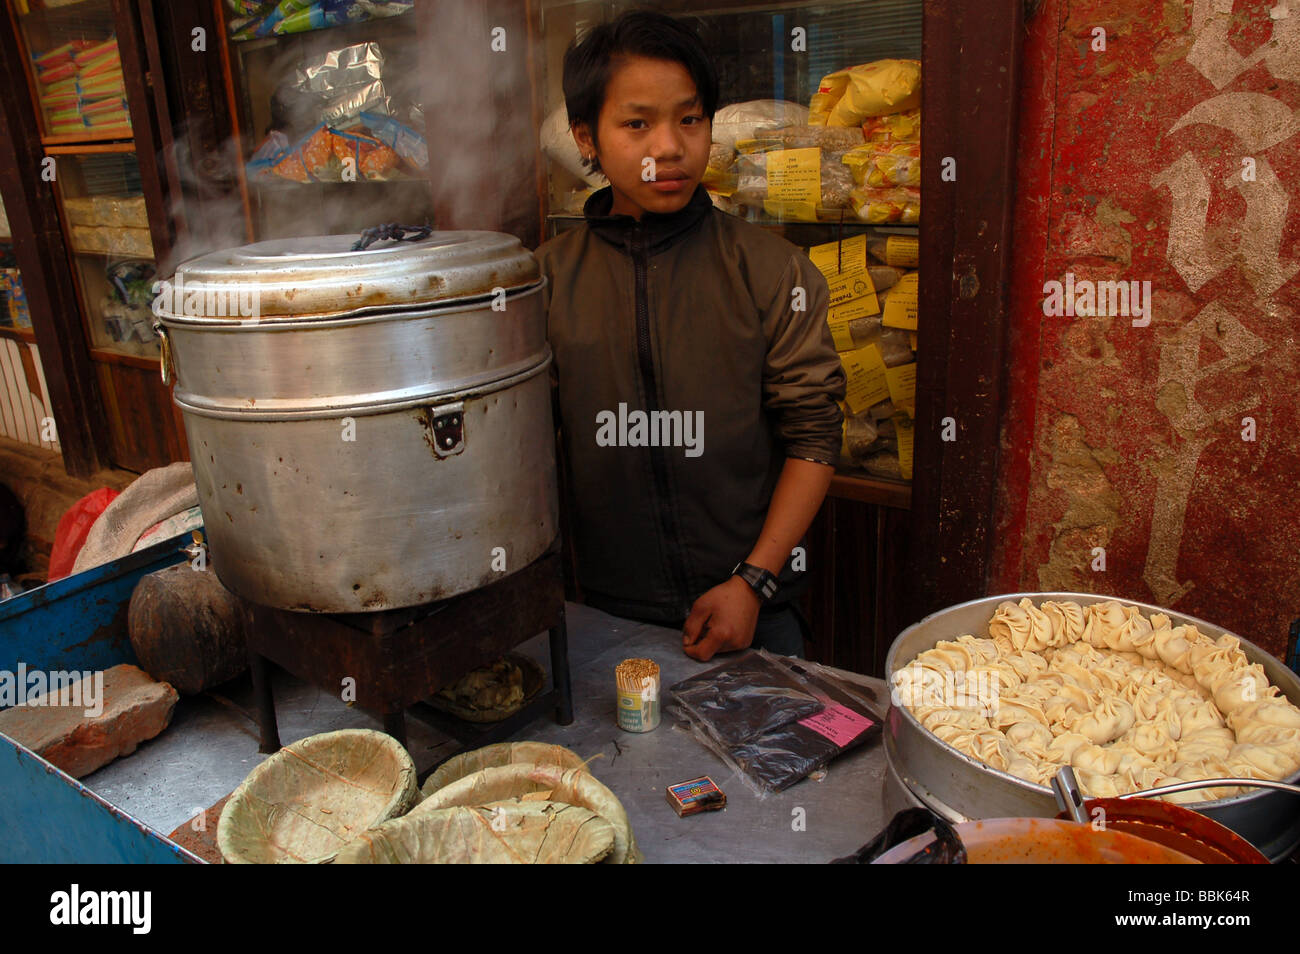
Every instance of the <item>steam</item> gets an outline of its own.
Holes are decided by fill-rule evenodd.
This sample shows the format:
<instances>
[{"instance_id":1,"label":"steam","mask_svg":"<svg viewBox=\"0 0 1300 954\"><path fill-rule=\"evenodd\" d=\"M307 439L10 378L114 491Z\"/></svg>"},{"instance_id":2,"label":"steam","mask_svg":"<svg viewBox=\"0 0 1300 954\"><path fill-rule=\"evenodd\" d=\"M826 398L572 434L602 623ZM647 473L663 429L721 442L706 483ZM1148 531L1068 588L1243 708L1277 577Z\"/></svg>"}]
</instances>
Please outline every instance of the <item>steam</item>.
<instances>
[{"instance_id":1,"label":"steam","mask_svg":"<svg viewBox=\"0 0 1300 954\"><path fill-rule=\"evenodd\" d=\"M542 117L533 115L529 77L529 59L541 66L540 42L532 49L522 8L505 19L492 17L490 6L474 0L446 0L433 12L420 6L398 18L414 45L422 32L423 47L405 54L386 31L376 37L385 55L383 84L394 104L415 103L422 108L429 154L428 183L433 198L416 183L389 184L358 181L343 188L285 182L274 216L257 238L315 235L356 231L391 219L411 226L430 221L439 230L479 229L522 233L525 219L537 209L538 129ZM213 155L191 155L189 132L212 120L200 116L185 119L159 161L180 183L180 194L172 197L170 213L179 227L172 254L159 262L159 278L170 277L178 265L201 254L247 244L253 237L246 226L244 200L239 184L240 168L269 133L264 121L252 130L251 143L229 137ZM312 51L349 45L368 38L358 31L326 29L312 35ZM291 78L304 57L301 45L292 45L263 72L268 77ZM256 229L256 206L261 186L248 182ZM375 205L377 196L397 205L380 211ZM272 96L274 88L253 89L253 96ZM412 196L404 218L399 197ZM262 103L253 115L266 116L270 103ZM289 135L295 141L305 130L294 129Z\"/></svg>"}]
</instances>

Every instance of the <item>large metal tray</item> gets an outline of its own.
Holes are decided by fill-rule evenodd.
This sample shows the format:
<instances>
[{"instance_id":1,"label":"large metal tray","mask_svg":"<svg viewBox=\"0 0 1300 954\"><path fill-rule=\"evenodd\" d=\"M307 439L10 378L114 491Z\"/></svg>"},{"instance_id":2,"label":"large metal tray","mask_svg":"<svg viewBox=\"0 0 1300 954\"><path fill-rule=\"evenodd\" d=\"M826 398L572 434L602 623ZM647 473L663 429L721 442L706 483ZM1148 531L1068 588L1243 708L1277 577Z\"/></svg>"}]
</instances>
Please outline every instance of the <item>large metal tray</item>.
<instances>
[{"instance_id":1,"label":"large metal tray","mask_svg":"<svg viewBox=\"0 0 1300 954\"><path fill-rule=\"evenodd\" d=\"M1058 810L1052 790L995 769L954 749L927 730L904 706L891 705L885 721L884 744L889 767L914 797L953 822L996 817L1054 817ZM1000 603L1029 597L1037 606L1046 600L1072 600L1083 606L1113 600L1140 608L1145 614L1164 613L1174 625L1193 624L1213 639L1229 631L1206 621L1146 603L1103 595L1067 592L1019 593L992 596L948 607L905 629L893 642L885 662L888 682L896 671L942 640L952 640L965 633L988 638L988 621ZM1300 845L1300 797L1283 792L1261 790L1228 798L1187 805L1245 837L1273 861L1285 856ZM1250 660L1262 665L1269 679L1292 703L1300 705L1300 679L1276 658L1243 638L1241 647ZM1300 771L1285 781L1300 782Z\"/></svg>"}]
</instances>

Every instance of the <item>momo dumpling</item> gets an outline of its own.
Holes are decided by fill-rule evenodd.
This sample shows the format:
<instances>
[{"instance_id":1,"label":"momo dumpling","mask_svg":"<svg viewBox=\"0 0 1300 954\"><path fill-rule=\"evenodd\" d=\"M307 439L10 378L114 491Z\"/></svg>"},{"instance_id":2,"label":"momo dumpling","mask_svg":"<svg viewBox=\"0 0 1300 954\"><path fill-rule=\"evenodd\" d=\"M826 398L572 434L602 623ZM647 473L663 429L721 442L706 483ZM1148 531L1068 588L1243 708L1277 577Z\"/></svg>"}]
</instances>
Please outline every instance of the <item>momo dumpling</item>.
<instances>
[{"instance_id":1,"label":"momo dumpling","mask_svg":"<svg viewBox=\"0 0 1300 954\"><path fill-rule=\"evenodd\" d=\"M1074 724L1074 730L1098 745L1110 742L1129 730L1134 725L1135 719L1133 707L1117 696L1110 696L1091 711L1081 716Z\"/></svg>"},{"instance_id":2,"label":"momo dumpling","mask_svg":"<svg viewBox=\"0 0 1300 954\"><path fill-rule=\"evenodd\" d=\"M1165 614L1153 614L1149 620L1149 627L1140 632L1133 632L1129 638L1132 644L1132 648L1149 663L1160 663L1155 647L1155 638L1157 633L1170 629L1170 620Z\"/></svg>"},{"instance_id":3,"label":"momo dumpling","mask_svg":"<svg viewBox=\"0 0 1300 954\"><path fill-rule=\"evenodd\" d=\"M1025 682L1039 674L1048 670L1048 662L1038 652L1018 651L1005 657L1006 661Z\"/></svg>"},{"instance_id":4,"label":"momo dumpling","mask_svg":"<svg viewBox=\"0 0 1300 954\"><path fill-rule=\"evenodd\" d=\"M972 661L966 649L957 642L940 641L932 648L923 654L926 659L940 661L948 668L955 671L964 671L972 665Z\"/></svg>"},{"instance_id":5,"label":"momo dumpling","mask_svg":"<svg viewBox=\"0 0 1300 954\"><path fill-rule=\"evenodd\" d=\"M966 729L990 728L989 722L978 710L948 707L931 707L915 710L914 714L926 729L933 731L938 725L951 725Z\"/></svg>"},{"instance_id":6,"label":"momo dumpling","mask_svg":"<svg viewBox=\"0 0 1300 954\"><path fill-rule=\"evenodd\" d=\"M1134 751L1156 763L1167 763L1172 761L1177 751L1177 740L1171 737L1166 727L1156 723L1145 723L1135 727L1128 744Z\"/></svg>"},{"instance_id":7,"label":"momo dumpling","mask_svg":"<svg viewBox=\"0 0 1300 954\"><path fill-rule=\"evenodd\" d=\"M1073 756L1080 748L1094 744L1088 738L1080 734L1072 732L1067 732L1056 735L1048 749L1047 759L1058 764L1073 764Z\"/></svg>"},{"instance_id":8,"label":"momo dumpling","mask_svg":"<svg viewBox=\"0 0 1300 954\"><path fill-rule=\"evenodd\" d=\"M1253 664L1245 668L1235 670L1215 683L1212 690L1215 704L1223 714L1229 715L1248 704L1253 703L1264 697L1271 687L1263 668L1258 664Z\"/></svg>"},{"instance_id":9,"label":"momo dumpling","mask_svg":"<svg viewBox=\"0 0 1300 954\"><path fill-rule=\"evenodd\" d=\"M1085 628L1081 637L1082 641L1098 649L1109 649L1107 641L1112 631L1123 625L1126 619L1123 607L1115 600L1089 605L1085 610Z\"/></svg>"},{"instance_id":10,"label":"momo dumpling","mask_svg":"<svg viewBox=\"0 0 1300 954\"><path fill-rule=\"evenodd\" d=\"M1300 768L1300 754L1272 746L1245 743L1234 745L1224 761L1233 769L1233 774L1246 774L1237 772L1239 768L1252 768L1263 774L1265 778L1284 779Z\"/></svg>"},{"instance_id":11,"label":"momo dumpling","mask_svg":"<svg viewBox=\"0 0 1300 954\"><path fill-rule=\"evenodd\" d=\"M1204 728L1220 728L1226 724L1222 716L1211 701L1194 698L1187 694L1175 697L1175 709L1179 716L1183 738Z\"/></svg>"},{"instance_id":12,"label":"momo dumpling","mask_svg":"<svg viewBox=\"0 0 1300 954\"><path fill-rule=\"evenodd\" d=\"M999 605L989 624L990 635L1002 653L1006 656L1017 650L1039 651L1053 645L1052 625L1048 617L1037 608L1029 598L1022 598L1018 604L1007 601Z\"/></svg>"},{"instance_id":13,"label":"momo dumpling","mask_svg":"<svg viewBox=\"0 0 1300 954\"><path fill-rule=\"evenodd\" d=\"M998 657L998 648L992 639L979 638L968 634L960 637L957 641L967 652L972 661L972 665L990 662Z\"/></svg>"},{"instance_id":14,"label":"momo dumpling","mask_svg":"<svg viewBox=\"0 0 1300 954\"><path fill-rule=\"evenodd\" d=\"M1121 612L1124 618L1120 624L1111 628L1104 636L1105 645L1113 651L1119 653L1132 653L1140 660L1140 656L1137 652L1137 640L1152 633L1152 625L1136 606L1121 607Z\"/></svg>"},{"instance_id":15,"label":"momo dumpling","mask_svg":"<svg viewBox=\"0 0 1300 954\"><path fill-rule=\"evenodd\" d=\"M1083 793L1089 797L1098 798L1112 798L1122 794L1115 776L1109 773L1097 773L1086 770L1076 771L1076 777Z\"/></svg>"},{"instance_id":16,"label":"momo dumpling","mask_svg":"<svg viewBox=\"0 0 1300 954\"><path fill-rule=\"evenodd\" d=\"M1025 721L1013 724L1005 729L1005 734L1010 744L1023 754L1032 756L1038 759L1045 759L1054 737L1050 729L1039 721Z\"/></svg>"},{"instance_id":17,"label":"momo dumpling","mask_svg":"<svg viewBox=\"0 0 1300 954\"><path fill-rule=\"evenodd\" d=\"M1051 645L1060 647L1077 642L1082 636L1085 624L1085 617L1083 609L1078 603L1071 601L1044 601L1041 605L1040 609L1050 622L1052 631Z\"/></svg>"},{"instance_id":18,"label":"momo dumpling","mask_svg":"<svg viewBox=\"0 0 1300 954\"><path fill-rule=\"evenodd\" d=\"M1168 666L1182 673L1191 674L1191 669L1188 658L1191 648L1190 635L1196 632L1195 627L1180 626L1172 629L1157 632L1153 640L1158 657Z\"/></svg>"},{"instance_id":19,"label":"momo dumpling","mask_svg":"<svg viewBox=\"0 0 1300 954\"><path fill-rule=\"evenodd\" d=\"M1041 723L1045 728L1048 721L1041 706L1029 698L1014 697L1010 699L999 699L994 709L993 715L989 720L992 726L1004 729L1019 722L1032 721Z\"/></svg>"},{"instance_id":20,"label":"momo dumpling","mask_svg":"<svg viewBox=\"0 0 1300 954\"><path fill-rule=\"evenodd\" d=\"M1228 716L1227 721L1228 725L1240 734L1243 728L1256 724L1295 729L1300 729L1300 710L1284 698L1268 697L1241 707Z\"/></svg>"},{"instance_id":21,"label":"momo dumpling","mask_svg":"<svg viewBox=\"0 0 1300 954\"><path fill-rule=\"evenodd\" d=\"M895 703L913 709L920 707L934 707L946 704L946 694L947 678L938 670L914 662L895 672L892 681L892 699Z\"/></svg>"}]
</instances>

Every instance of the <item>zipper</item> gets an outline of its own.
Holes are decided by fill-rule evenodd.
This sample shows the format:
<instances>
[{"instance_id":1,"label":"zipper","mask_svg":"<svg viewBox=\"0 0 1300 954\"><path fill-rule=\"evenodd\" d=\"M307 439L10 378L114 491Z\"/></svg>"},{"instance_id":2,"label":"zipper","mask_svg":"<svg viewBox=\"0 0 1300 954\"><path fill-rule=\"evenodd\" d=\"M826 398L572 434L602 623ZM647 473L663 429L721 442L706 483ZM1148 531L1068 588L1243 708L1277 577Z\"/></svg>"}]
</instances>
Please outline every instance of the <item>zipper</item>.
<instances>
[{"instance_id":1,"label":"zipper","mask_svg":"<svg viewBox=\"0 0 1300 954\"><path fill-rule=\"evenodd\" d=\"M636 334L638 365L648 413L659 410L657 391L657 377L651 345L651 334L648 304L648 240L641 226L636 225L628 238L629 253L633 262L636 311ZM660 531L664 537L666 547L669 551L669 575L677 597L688 613L688 589L680 553L680 539L677 532L675 515L667 504L670 498L669 491L667 449L659 446L649 446L656 497L663 505L656 506Z\"/></svg>"}]
</instances>

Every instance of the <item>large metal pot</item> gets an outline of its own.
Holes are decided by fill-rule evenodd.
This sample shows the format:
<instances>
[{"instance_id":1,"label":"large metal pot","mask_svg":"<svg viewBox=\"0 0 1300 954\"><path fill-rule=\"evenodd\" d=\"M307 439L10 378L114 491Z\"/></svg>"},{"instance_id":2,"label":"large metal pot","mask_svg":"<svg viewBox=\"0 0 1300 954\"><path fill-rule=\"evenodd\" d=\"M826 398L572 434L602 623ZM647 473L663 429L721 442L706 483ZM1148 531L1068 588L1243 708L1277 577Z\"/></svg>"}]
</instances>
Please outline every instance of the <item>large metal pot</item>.
<instances>
[{"instance_id":1,"label":"large metal pot","mask_svg":"<svg viewBox=\"0 0 1300 954\"><path fill-rule=\"evenodd\" d=\"M928 731L904 705L891 705L885 720L884 741L890 779L886 781L886 798L894 807L903 802L919 802L954 822L976 819L1030 816L1053 817L1058 810L1052 790L995 769L953 748ZM1259 790L1247 794L1185 806L1212 818L1248 840L1274 861L1300 846L1300 814L1297 797L1284 792ZM1084 606L1119 598L1082 593L1057 592L998 595L959 604L940 611L905 629L892 643L885 666L891 685L894 673L940 641L954 639L966 633L988 638L988 622L1000 602L1028 597L1038 604L1045 600L1072 600ZM1300 705L1300 679L1273 656L1243 638L1240 648L1252 662L1261 663L1269 679L1294 703ZM1118 600L1148 613L1165 613L1174 625L1195 624L1204 634L1216 638L1227 631L1206 621L1133 600ZM895 785L906 798L887 790ZM1300 780L1300 771L1286 780Z\"/></svg>"},{"instance_id":2,"label":"large metal pot","mask_svg":"<svg viewBox=\"0 0 1300 954\"><path fill-rule=\"evenodd\" d=\"M173 369L214 567L228 589L257 603L291 610L338 613L386 610L435 601L488 584L529 564L549 548L558 531L554 445L548 376L549 357L537 262L512 236L483 232L437 232L417 242L387 242L354 252L350 235L265 242L207 255L181 265L155 303L164 339L164 377Z\"/></svg>"}]
</instances>

